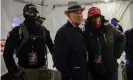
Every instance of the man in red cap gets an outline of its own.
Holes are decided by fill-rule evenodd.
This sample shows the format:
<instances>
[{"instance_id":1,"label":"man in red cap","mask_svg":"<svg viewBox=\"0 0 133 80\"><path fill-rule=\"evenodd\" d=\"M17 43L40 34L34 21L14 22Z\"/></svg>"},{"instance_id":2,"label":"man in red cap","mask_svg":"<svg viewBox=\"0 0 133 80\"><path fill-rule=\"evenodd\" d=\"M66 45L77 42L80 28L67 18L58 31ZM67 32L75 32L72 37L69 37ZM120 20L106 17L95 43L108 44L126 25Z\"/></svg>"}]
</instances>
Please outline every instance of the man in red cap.
<instances>
[{"instance_id":1,"label":"man in red cap","mask_svg":"<svg viewBox=\"0 0 133 80\"><path fill-rule=\"evenodd\" d=\"M123 34L115 28L110 25L109 23L105 25L107 22L101 14L101 13L100 9L96 7L93 7L88 10L88 16L85 27L84 36L86 46L88 51L89 59L89 69L91 74L93 75L94 79L95 80L117 80L117 78L116 73L118 68L117 59L120 58L121 54L122 54L125 42L125 39L124 34Z\"/></svg>"}]
</instances>

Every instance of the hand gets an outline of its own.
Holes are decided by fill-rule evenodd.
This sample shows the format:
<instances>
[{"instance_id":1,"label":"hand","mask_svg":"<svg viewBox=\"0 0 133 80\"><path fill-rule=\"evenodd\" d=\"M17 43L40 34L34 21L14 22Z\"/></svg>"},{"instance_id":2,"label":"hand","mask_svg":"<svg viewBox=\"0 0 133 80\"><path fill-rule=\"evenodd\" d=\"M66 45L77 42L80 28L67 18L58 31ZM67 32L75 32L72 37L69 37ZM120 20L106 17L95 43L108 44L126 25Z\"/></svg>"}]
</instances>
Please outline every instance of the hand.
<instances>
[{"instance_id":1,"label":"hand","mask_svg":"<svg viewBox=\"0 0 133 80\"><path fill-rule=\"evenodd\" d=\"M22 74L22 72L20 72L16 73L13 77L13 80L24 80Z\"/></svg>"},{"instance_id":2,"label":"hand","mask_svg":"<svg viewBox=\"0 0 133 80\"><path fill-rule=\"evenodd\" d=\"M15 76L14 75L13 80L24 80L22 76L23 75L18 75L20 76Z\"/></svg>"}]
</instances>

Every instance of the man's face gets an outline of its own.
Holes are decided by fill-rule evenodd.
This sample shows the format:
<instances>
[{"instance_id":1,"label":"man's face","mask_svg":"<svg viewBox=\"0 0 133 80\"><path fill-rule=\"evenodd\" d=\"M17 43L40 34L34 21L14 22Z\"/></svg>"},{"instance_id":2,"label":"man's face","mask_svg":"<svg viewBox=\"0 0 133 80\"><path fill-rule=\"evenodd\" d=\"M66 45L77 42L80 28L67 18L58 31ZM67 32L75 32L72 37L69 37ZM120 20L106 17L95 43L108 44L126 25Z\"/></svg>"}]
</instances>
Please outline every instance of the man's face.
<instances>
[{"instance_id":1,"label":"man's face","mask_svg":"<svg viewBox=\"0 0 133 80\"><path fill-rule=\"evenodd\" d=\"M82 10L80 10L76 11L67 13L67 15L69 19L73 24L78 25L82 23L83 17Z\"/></svg>"},{"instance_id":2,"label":"man's face","mask_svg":"<svg viewBox=\"0 0 133 80\"><path fill-rule=\"evenodd\" d=\"M101 25L101 17L99 16L100 17L96 17L96 24L97 26L95 27L99 28Z\"/></svg>"},{"instance_id":3,"label":"man's face","mask_svg":"<svg viewBox=\"0 0 133 80\"><path fill-rule=\"evenodd\" d=\"M102 22L101 21L101 17L99 16L94 16L92 19L93 23L97 26L95 27L98 28L100 27Z\"/></svg>"}]
</instances>

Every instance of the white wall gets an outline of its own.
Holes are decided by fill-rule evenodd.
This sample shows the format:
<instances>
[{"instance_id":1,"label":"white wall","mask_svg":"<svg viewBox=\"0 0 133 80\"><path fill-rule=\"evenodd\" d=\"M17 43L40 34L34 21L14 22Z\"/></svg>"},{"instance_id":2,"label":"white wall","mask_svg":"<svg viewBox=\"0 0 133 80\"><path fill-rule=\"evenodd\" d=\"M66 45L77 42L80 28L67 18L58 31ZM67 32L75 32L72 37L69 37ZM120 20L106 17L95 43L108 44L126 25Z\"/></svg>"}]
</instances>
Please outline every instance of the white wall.
<instances>
[{"instance_id":1,"label":"white wall","mask_svg":"<svg viewBox=\"0 0 133 80\"><path fill-rule=\"evenodd\" d=\"M6 38L7 34L7 33L10 29L10 27L9 27L10 25L11 27L10 22L6 13L2 5L1 10L2 10L1 15L1 38L4 39Z\"/></svg>"},{"instance_id":2,"label":"white wall","mask_svg":"<svg viewBox=\"0 0 133 80\"><path fill-rule=\"evenodd\" d=\"M130 5L124 14L120 21L122 21L119 23L123 26L124 30L124 31L128 29L133 28L133 3L131 4Z\"/></svg>"},{"instance_id":3,"label":"white wall","mask_svg":"<svg viewBox=\"0 0 133 80\"><path fill-rule=\"evenodd\" d=\"M2 34L1 38L5 39L7 34L9 33L7 33L10 29L10 27L9 27L11 24L11 20L13 16L12 4L11 6L12 2L12 0L2 0L1 3L2 7L1 5L2 9L2 11L1 16L2 14L1 20L2 24L1 22L1 36ZM10 3L10 4L9 5L9 3Z\"/></svg>"}]
</instances>

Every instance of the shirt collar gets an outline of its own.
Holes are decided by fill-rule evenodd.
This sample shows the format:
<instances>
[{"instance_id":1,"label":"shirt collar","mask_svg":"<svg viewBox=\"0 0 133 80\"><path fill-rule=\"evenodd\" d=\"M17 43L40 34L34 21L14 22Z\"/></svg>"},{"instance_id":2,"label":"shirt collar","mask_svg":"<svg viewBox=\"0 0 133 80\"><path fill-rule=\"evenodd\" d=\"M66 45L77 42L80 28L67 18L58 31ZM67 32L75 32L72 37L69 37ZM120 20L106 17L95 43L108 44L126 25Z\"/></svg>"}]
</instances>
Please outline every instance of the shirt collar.
<instances>
[{"instance_id":1,"label":"shirt collar","mask_svg":"<svg viewBox=\"0 0 133 80\"><path fill-rule=\"evenodd\" d=\"M75 27L77 26L75 25L68 19L71 24Z\"/></svg>"},{"instance_id":2,"label":"shirt collar","mask_svg":"<svg viewBox=\"0 0 133 80\"><path fill-rule=\"evenodd\" d=\"M83 20L81 24L77 26L75 25L68 19L71 24L75 27L79 27L83 32L85 29L85 20Z\"/></svg>"}]
</instances>

